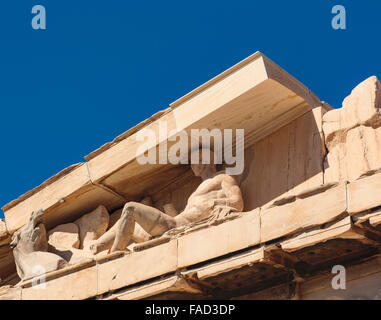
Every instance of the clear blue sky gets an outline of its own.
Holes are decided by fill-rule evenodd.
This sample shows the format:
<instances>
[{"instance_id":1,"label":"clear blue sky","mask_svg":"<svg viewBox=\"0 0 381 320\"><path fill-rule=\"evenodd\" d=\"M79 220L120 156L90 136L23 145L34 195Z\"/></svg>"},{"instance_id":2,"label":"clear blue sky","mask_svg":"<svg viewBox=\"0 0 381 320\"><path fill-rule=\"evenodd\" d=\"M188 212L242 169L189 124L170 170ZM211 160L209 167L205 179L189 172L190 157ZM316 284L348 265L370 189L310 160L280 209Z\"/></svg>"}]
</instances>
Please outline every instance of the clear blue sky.
<instances>
[{"instance_id":1,"label":"clear blue sky","mask_svg":"<svg viewBox=\"0 0 381 320\"><path fill-rule=\"evenodd\" d=\"M0 207L7 203L71 164L83 161L84 156L175 100L191 90L254 52L259 50L306 85L323 100L338 108L354 86L372 74L381 77L381 18L381 2L374 0L352 1L295 1L221 1L116 1L2 0L1 5L0 25L1 41L0 59L1 155L1 178ZM37 4L44 5L47 13L47 30L33 30L31 26L31 8ZM347 30L335 30L331 27L332 7L336 4L344 5L347 12Z\"/></svg>"}]
</instances>

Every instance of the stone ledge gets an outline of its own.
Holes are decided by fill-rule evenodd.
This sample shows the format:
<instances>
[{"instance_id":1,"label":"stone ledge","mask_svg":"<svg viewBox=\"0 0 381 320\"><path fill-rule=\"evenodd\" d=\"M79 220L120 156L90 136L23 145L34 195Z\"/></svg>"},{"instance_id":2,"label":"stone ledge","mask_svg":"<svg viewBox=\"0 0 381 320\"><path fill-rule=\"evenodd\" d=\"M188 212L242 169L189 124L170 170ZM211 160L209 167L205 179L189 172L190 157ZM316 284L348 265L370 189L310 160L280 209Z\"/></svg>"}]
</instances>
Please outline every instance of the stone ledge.
<instances>
[{"instance_id":1,"label":"stone ledge","mask_svg":"<svg viewBox=\"0 0 381 320\"><path fill-rule=\"evenodd\" d=\"M255 249L252 249L246 252L237 254L237 255L213 262L201 267L191 269L188 271L184 272L184 275L197 274L197 279L203 280L213 276L216 276L222 273L228 272L232 270L240 268L247 265L251 265L256 262L262 261L265 257L265 252L263 247Z\"/></svg>"},{"instance_id":2,"label":"stone ledge","mask_svg":"<svg viewBox=\"0 0 381 320\"><path fill-rule=\"evenodd\" d=\"M180 275L175 275L162 280L158 280L154 282L138 286L124 290L121 292L111 295L103 300L135 300L147 298L161 294L171 292L169 293L178 292L184 294L184 293L193 295L197 295L202 294L202 291L196 288L184 277Z\"/></svg>"},{"instance_id":3,"label":"stone ledge","mask_svg":"<svg viewBox=\"0 0 381 320\"><path fill-rule=\"evenodd\" d=\"M21 294L21 289L20 287L2 286L4 287L0 287L0 300L20 300L22 299Z\"/></svg>"},{"instance_id":4,"label":"stone ledge","mask_svg":"<svg viewBox=\"0 0 381 320\"><path fill-rule=\"evenodd\" d=\"M81 270L95 266L96 262L96 260L92 259L86 259L86 260L76 264L65 267L65 268L50 272L47 273L21 282L19 286L23 288L28 288L32 286L32 285L35 281L39 281L42 279L45 281L49 281L72 274Z\"/></svg>"},{"instance_id":5,"label":"stone ledge","mask_svg":"<svg viewBox=\"0 0 381 320\"><path fill-rule=\"evenodd\" d=\"M372 209L381 205L381 172L379 172L368 176L364 176L348 184L348 211L351 215L357 213Z\"/></svg>"},{"instance_id":6,"label":"stone ledge","mask_svg":"<svg viewBox=\"0 0 381 320\"><path fill-rule=\"evenodd\" d=\"M316 189L320 193L314 193L312 189L308 191L311 196L305 195L307 197L292 197L291 201L279 206L275 206L261 210L261 242L264 243L299 231L307 228L311 228L335 220L346 212L347 205L346 200L346 184L342 183L338 185L327 189L322 186Z\"/></svg>"},{"instance_id":7,"label":"stone ledge","mask_svg":"<svg viewBox=\"0 0 381 320\"><path fill-rule=\"evenodd\" d=\"M113 260L98 263L98 275L97 279L98 283L97 295L101 294L134 284L141 282L145 280L166 274L175 272L177 268L177 240L175 239L168 242L142 251L134 252Z\"/></svg>"},{"instance_id":8,"label":"stone ledge","mask_svg":"<svg viewBox=\"0 0 381 320\"><path fill-rule=\"evenodd\" d=\"M239 217L233 220L221 224L197 231L178 237L178 268L182 268L215 258L239 250L256 245L260 243L260 225L259 208L250 212L244 213Z\"/></svg>"},{"instance_id":9,"label":"stone ledge","mask_svg":"<svg viewBox=\"0 0 381 320\"><path fill-rule=\"evenodd\" d=\"M40 288L32 286L22 287L22 293L21 291L22 300L80 300L89 298L97 295L97 265L92 266L49 280L45 281L45 288L41 287Z\"/></svg>"},{"instance_id":10,"label":"stone ledge","mask_svg":"<svg viewBox=\"0 0 381 320\"><path fill-rule=\"evenodd\" d=\"M284 241L280 243L282 250L292 253L297 250L312 246L316 244L321 242L339 238L344 239L348 239L365 240L364 236L353 224L350 217L347 217L337 222L333 223L329 226L325 228L320 228L304 232L297 236Z\"/></svg>"}]
</instances>

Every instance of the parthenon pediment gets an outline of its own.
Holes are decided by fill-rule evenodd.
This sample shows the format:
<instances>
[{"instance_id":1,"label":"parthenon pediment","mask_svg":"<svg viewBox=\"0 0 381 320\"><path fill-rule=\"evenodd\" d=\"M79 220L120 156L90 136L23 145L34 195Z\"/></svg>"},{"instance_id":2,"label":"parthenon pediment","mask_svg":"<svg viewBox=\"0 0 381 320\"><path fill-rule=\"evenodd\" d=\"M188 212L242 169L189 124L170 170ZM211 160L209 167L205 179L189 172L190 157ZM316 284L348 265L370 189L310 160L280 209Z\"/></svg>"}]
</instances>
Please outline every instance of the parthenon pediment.
<instances>
[{"instance_id":1,"label":"parthenon pediment","mask_svg":"<svg viewBox=\"0 0 381 320\"><path fill-rule=\"evenodd\" d=\"M3 207L5 221L0 221L0 297L20 299L85 299L93 298L118 299L205 297L231 298L252 295L266 289L282 286L292 276L312 285L314 276L332 264L359 259L376 259L381 236L379 229L381 198L379 194L381 159L377 144L381 122L381 85L375 76L358 85L343 103L343 108L334 110L298 81L262 54L257 52L171 104L168 108L157 113L85 157L85 161L67 168L39 186ZM189 155L191 151L192 129L244 129L244 170L234 178L242 196L244 206L214 220L179 225L141 240L128 242L127 250L106 251L92 254L84 249L108 232L125 214L127 203L142 203L172 217L185 210L190 197L203 180L193 174L189 165L165 163L139 163L138 158L147 152L140 152L141 142L138 137L143 130L151 130L157 138L148 148L159 160L161 151L167 152L177 142L173 138L181 132L187 133ZM43 275L46 279L46 288L35 291L32 277L19 280L10 244L17 234L40 227L44 223L50 245L46 253L59 256L58 261L48 255L54 265L64 264ZM70 242L69 254L58 245L63 241ZM38 209L43 211L42 223L37 213ZM226 170L226 162L217 167ZM163 134L162 122L166 124ZM33 222L32 211L36 216Z\"/></svg>"},{"instance_id":2,"label":"parthenon pediment","mask_svg":"<svg viewBox=\"0 0 381 320\"><path fill-rule=\"evenodd\" d=\"M211 129L216 128L245 129L245 147L260 140L319 105L319 99L304 86L264 56L259 51L171 104L170 108L159 112L106 145L85 157L86 162L74 165L58 174L30 192L3 207L8 229L12 233L24 225L32 210L43 209L46 215L46 223L51 226L73 219L103 204L111 211L127 200L138 200L143 197L144 193L153 194L171 181L181 178L189 169L183 166L163 165L140 165L136 160L136 151L140 144L136 139L137 132L145 127L159 132L159 121L166 121L168 134L171 130L189 132L193 128L202 128ZM70 197L75 197L77 201L71 201ZM157 141L155 148L163 141Z\"/></svg>"}]
</instances>

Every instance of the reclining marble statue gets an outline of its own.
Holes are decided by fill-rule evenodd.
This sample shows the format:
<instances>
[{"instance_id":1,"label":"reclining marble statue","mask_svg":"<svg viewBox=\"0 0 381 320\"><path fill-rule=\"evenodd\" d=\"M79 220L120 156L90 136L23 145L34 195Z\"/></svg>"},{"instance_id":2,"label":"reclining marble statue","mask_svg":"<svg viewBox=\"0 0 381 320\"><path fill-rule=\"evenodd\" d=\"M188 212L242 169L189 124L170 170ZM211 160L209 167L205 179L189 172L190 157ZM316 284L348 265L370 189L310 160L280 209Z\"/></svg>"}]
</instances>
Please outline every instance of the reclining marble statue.
<instances>
[{"instance_id":1,"label":"reclining marble statue","mask_svg":"<svg viewBox=\"0 0 381 320\"><path fill-rule=\"evenodd\" d=\"M213 220L221 218L232 212L238 212L242 211L244 206L241 191L234 177L229 175L224 172L217 172L215 164L211 160L209 164L191 164L192 171L196 176L201 177L203 181L188 199L185 209L178 216L173 217L153 207L136 202L127 202L124 207L120 218L116 224L93 243L90 246L90 250L95 254L108 249L111 252L124 250L131 240L148 240L152 236L159 236L172 229L196 222ZM210 159L214 159L214 155L212 151L208 150L210 153ZM203 153L197 149L195 152Z\"/></svg>"}]
</instances>

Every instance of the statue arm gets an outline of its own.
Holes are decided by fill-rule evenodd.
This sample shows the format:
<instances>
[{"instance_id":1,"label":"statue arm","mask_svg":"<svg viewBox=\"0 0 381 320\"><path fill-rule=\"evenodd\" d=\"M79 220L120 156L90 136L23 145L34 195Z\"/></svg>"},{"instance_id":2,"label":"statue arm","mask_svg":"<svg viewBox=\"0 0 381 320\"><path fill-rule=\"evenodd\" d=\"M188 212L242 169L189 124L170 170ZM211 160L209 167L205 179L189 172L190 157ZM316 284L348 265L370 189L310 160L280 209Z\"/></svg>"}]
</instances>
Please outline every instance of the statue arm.
<instances>
[{"instance_id":1,"label":"statue arm","mask_svg":"<svg viewBox=\"0 0 381 320\"><path fill-rule=\"evenodd\" d=\"M228 178L222 180L221 186L227 198L223 199L218 199L214 200L214 205L219 205L226 206L234 208L239 211L242 211L244 206L243 201L242 195L241 191L234 178L229 176Z\"/></svg>"}]
</instances>

